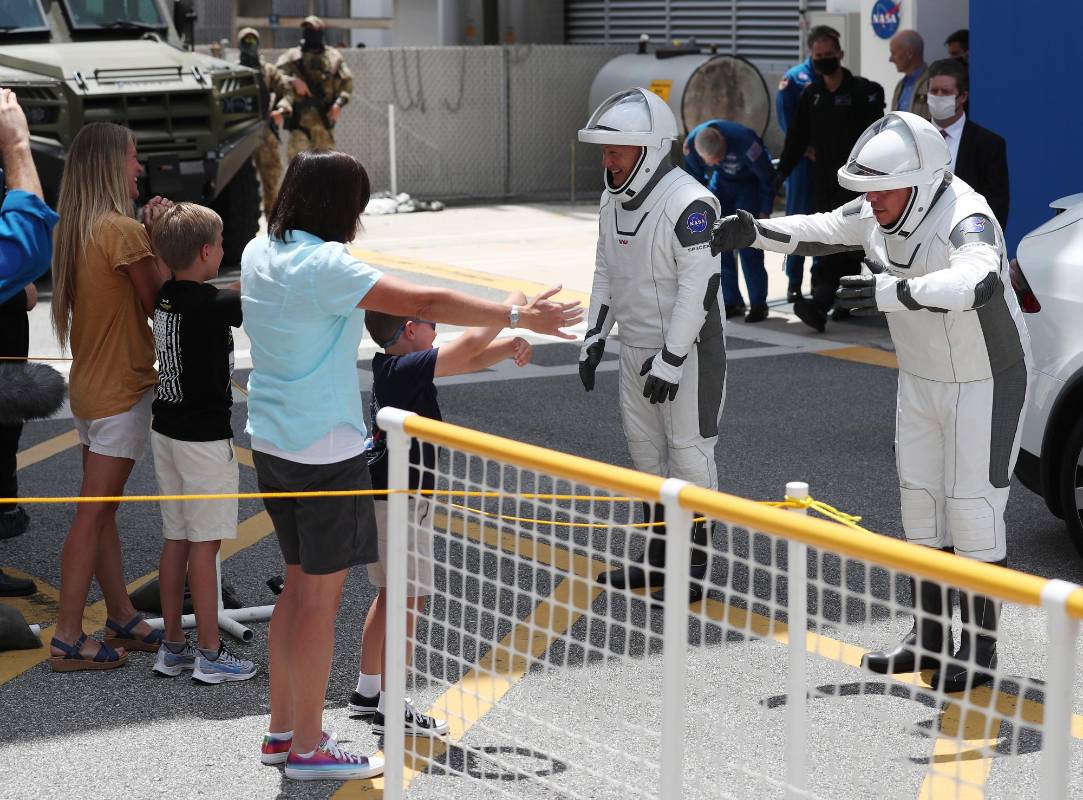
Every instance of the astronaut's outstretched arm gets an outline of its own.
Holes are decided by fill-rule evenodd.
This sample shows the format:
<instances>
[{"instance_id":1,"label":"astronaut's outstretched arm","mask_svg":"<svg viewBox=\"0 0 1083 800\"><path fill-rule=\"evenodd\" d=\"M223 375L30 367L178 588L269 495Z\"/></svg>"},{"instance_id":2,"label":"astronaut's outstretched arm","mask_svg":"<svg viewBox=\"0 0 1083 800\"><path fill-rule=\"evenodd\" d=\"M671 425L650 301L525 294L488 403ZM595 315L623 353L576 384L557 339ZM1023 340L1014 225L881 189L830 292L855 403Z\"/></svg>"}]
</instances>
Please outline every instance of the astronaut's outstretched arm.
<instances>
[{"instance_id":1,"label":"astronaut's outstretched arm","mask_svg":"<svg viewBox=\"0 0 1083 800\"><path fill-rule=\"evenodd\" d=\"M910 279L897 278L881 273L863 279L872 291L863 292L868 299L874 299L876 310L887 312L922 310L938 312L961 312L980 308L993 297L1000 285L1001 250L998 244L995 225L989 217L975 213L958 223L949 236L948 268ZM859 296L860 291L856 281L845 279L840 294L840 301ZM865 307L872 307L867 299Z\"/></svg>"},{"instance_id":2,"label":"astronaut's outstretched arm","mask_svg":"<svg viewBox=\"0 0 1083 800\"><path fill-rule=\"evenodd\" d=\"M867 227L866 216L862 214L862 197L830 212L807 215L799 215L757 220L745 210L719 220L715 226L712 239L712 252L716 254L745 247L750 247L787 254L814 256L861 249Z\"/></svg>"},{"instance_id":3,"label":"astronaut's outstretched arm","mask_svg":"<svg viewBox=\"0 0 1083 800\"><path fill-rule=\"evenodd\" d=\"M588 318L588 327L581 350L579 366L580 377L586 391L592 391L594 387L595 371L603 356L606 339L611 331L615 321L611 309L611 298L607 265L605 259L603 238L599 236L596 254L596 265L593 280Z\"/></svg>"},{"instance_id":4,"label":"astronaut's outstretched arm","mask_svg":"<svg viewBox=\"0 0 1083 800\"><path fill-rule=\"evenodd\" d=\"M678 288L676 298L664 330L664 341L662 349L644 363L640 374L648 375L643 394L653 403L671 400L675 397L686 358L702 329L709 309L716 300L720 278L718 260L711 254L710 239L713 224L717 215L715 206L703 200L696 200L681 212L674 223L672 249L675 261Z\"/></svg>"}]
</instances>

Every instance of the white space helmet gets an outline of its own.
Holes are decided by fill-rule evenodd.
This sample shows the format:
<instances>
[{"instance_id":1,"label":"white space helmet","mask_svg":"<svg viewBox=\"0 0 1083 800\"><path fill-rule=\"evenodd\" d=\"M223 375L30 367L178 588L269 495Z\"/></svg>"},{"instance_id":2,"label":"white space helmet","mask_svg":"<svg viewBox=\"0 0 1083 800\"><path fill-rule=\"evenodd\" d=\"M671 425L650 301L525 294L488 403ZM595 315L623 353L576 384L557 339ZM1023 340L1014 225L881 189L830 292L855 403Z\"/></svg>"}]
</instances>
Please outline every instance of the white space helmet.
<instances>
[{"instance_id":1,"label":"white space helmet","mask_svg":"<svg viewBox=\"0 0 1083 800\"><path fill-rule=\"evenodd\" d=\"M842 187L861 193L911 187L915 188L901 217L884 233L907 236L914 230L929 210L945 180L950 162L950 153L943 137L932 123L915 114L895 111L889 113L866 129L853 148L845 165L838 170L838 181Z\"/></svg>"},{"instance_id":2,"label":"white space helmet","mask_svg":"<svg viewBox=\"0 0 1083 800\"><path fill-rule=\"evenodd\" d=\"M637 146L643 148L636 165L621 186L612 185L608 170L605 177L607 187L611 194L621 196L626 200L635 197L653 177L661 165L670 158L671 145L679 136L678 124L672 111L663 99L647 89L635 88L615 93L608 98L593 112L586 126L578 132L579 140L587 143Z\"/></svg>"}]
</instances>

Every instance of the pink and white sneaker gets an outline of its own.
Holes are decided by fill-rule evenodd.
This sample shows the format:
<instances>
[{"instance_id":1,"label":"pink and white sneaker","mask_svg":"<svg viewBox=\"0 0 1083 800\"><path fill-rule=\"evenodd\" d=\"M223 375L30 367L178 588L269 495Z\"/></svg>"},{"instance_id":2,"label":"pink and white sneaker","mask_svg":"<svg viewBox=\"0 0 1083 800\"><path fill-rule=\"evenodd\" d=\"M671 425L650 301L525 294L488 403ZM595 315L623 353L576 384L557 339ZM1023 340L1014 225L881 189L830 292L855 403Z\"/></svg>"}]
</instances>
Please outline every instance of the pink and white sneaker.
<instances>
[{"instance_id":1,"label":"pink and white sneaker","mask_svg":"<svg viewBox=\"0 0 1083 800\"><path fill-rule=\"evenodd\" d=\"M310 756L304 757L294 752L290 752L285 763L285 776L295 780L350 780L371 778L383 773L384 763L382 756L362 756L343 750L333 741L324 739Z\"/></svg>"},{"instance_id":2,"label":"pink and white sneaker","mask_svg":"<svg viewBox=\"0 0 1083 800\"><path fill-rule=\"evenodd\" d=\"M269 733L264 735L261 747L261 763L265 765L279 765L286 762L292 742L292 734L287 738L271 738ZM324 730L320 743L335 741L335 735Z\"/></svg>"}]
</instances>

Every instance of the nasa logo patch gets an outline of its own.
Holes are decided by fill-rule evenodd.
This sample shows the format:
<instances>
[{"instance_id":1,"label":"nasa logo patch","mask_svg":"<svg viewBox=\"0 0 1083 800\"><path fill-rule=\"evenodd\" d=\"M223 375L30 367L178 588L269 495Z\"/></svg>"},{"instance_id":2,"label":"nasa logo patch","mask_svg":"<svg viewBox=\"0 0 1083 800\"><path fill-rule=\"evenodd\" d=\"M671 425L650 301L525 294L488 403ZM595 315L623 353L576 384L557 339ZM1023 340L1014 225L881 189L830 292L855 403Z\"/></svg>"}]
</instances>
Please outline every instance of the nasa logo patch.
<instances>
[{"instance_id":1,"label":"nasa logo patch","mask_svg":"<svg viewBox=\"0 0 1083 800\"><path fill-rule=\"evenodd\" d=\"M979 218L973 217L966 220L958 227L962 233L970 233L979 234L984 232L986 227L986 220Z\"/></svg>"},{"instance_id":2,"label":"nasa logo patch","mask_svg":"<svg viewBox=\"0 0 1083 800\"><path fill-rule=\"evenodd\" d=\"M700 211L696 211L689 214L686 220L686 225L690 233L697 234L704 232L707 227L707 217L705 213Z\"/></svg>"}]
</instances>

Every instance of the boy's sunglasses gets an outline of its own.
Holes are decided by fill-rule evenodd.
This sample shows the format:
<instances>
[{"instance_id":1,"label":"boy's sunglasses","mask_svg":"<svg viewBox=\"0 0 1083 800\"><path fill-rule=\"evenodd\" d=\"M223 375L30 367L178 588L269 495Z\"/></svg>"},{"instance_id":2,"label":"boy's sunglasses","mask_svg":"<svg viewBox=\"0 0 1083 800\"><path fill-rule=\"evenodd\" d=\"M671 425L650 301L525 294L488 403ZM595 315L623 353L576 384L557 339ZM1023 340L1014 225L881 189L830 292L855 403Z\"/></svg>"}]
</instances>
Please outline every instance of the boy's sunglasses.
<instances>
[{"instance_id":1,"label":"boy's sunglasses","mask_svg":"<svg viewBox=\"0 0 1083 800\"><path fill-rule=\"evenodd\" d=\"M407 322L418 324L432 325L434 332L436 328L436 323L428 320L411 318L404 321L399 325L394 334L388 341L380 344L381 349L386 349L396 343L404 332Z\"/></svg>"}]
</instances>

